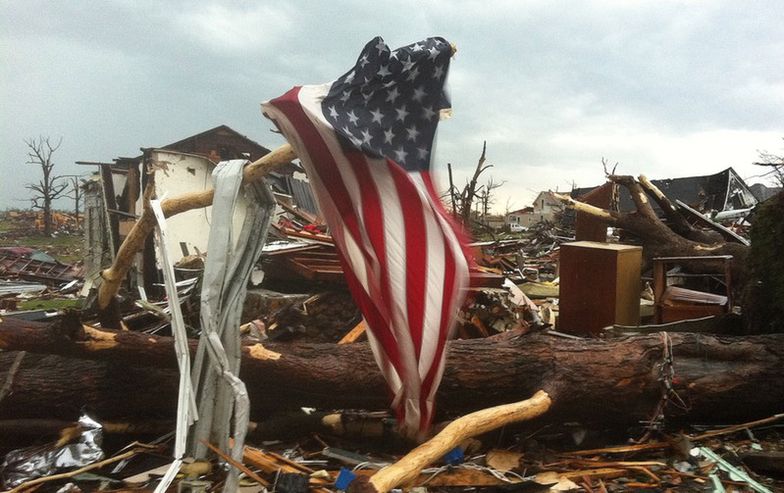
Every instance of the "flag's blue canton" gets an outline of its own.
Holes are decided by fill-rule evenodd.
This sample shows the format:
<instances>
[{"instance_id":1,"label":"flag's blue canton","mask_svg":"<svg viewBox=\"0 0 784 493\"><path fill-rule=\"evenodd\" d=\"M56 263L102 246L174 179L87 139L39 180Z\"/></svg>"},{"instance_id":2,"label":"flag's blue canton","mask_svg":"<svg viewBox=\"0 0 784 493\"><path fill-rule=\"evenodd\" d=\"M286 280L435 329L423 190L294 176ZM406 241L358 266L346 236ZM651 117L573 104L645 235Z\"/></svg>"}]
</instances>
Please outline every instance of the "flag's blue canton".
<instances>
[{"instance_id":1,"label":"flag's blue canton","mask_svg":"<svg viewBox=\"0 0 784 493\"><path fill-rule=\"evenodd\" d=\"M321 104L324 115L339 135L371 155L388 157L410 171L429 169L432 146L441 109L449 107L443 88L452 52L451 46L443 38L432 38L391 51L381 38L377 37L365 46L354 68L335 82Z\"/></svg>"}]
</instances>

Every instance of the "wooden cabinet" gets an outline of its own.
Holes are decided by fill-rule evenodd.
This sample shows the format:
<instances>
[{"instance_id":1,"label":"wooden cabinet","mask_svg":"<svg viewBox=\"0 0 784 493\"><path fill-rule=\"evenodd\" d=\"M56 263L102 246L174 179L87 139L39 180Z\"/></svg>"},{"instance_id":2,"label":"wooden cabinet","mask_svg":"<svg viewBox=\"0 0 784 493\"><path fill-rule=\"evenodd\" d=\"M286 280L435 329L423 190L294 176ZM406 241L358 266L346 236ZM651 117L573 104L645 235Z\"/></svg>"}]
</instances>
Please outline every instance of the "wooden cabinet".
<instances>
[{"instance_id":1,"label":"wooden cabinet","mask_svg":"<svg viewBox=\"0 0 784 493\"><path fill-rule=\"evenodd\" d=\"M562 244L560 251L560 290L558 330L578 335L596 335L604 327L615 324L630 325L638 325L640 318L640 304L642 248L638 246L581 241Z\"/></svg>"}]
</instances>

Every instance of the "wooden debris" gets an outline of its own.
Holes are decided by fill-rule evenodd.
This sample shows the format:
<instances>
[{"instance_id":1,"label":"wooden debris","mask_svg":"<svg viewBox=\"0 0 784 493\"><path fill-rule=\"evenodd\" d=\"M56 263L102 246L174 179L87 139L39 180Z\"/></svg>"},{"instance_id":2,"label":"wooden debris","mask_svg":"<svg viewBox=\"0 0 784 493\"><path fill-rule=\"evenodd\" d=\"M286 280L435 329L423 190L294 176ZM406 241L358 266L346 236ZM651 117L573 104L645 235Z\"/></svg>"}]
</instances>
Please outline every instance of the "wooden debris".
<instances>
[{"instance_id":1,"label":"wooden debris","mask_svg":"<svg viewBox=\"0 0 784 493\"><path fill-rule=\"evenodd\" d=\"M348 344L356 342L364 334L367 329L367 324L363 319L343 337L337 344Z\"/></svg>"},{"instance_id":2,"label":"wooden debris","mask_svg":"<svg viewBox=\"0 0 784 493\"><path fill-rule=\"evenodd\" d=\"M310 476L310 484L314 493L329 493L330 491L326 487L332 484L332 481L313 476L315 471L303 465L299 464L273 452L266 452L252 447L246 446L243 453L243 460L267 474L273 475L279 472L289 473L306 474Z\"/></svg>"},{"instance_id":3,"label":"wooden debris","mask_svg":"<svg viewBox=\"0 0 784 493\"><path fill-rule=\"evenodd\" d=\"M655 441L641 444L627 445L569 452L570 456L592 456L604 454L627 454L636 452L665 449L675 446L672 441L667 441L657 442ZM733 433L772 423L780 420L784 417L784 413L779 413L769 417L735 425L688 437L691 442L696 442L719 436Z\"/></svg>"},{"instance_id":4,"label":"wooden debris","mask_svg":"<svg viewBox=\"0 0 784 493\"><path fill-rule=\"evenodd\" d=\"M700 434L692 438L693 441L701 440L745 430L764 425L770 424L778 421L784 419L784 413L780 413L769 417L718 429Z\"/></svg>"},{"instance_id":5,"label":"wooden debris","mask_svg":"<svg viewBox=\"0 0 784 493\"><path fill-rule=\"evenodd\" d=\"M485 459L486 464L494 469L504 472L518 468L520 465L520 461L522 457L522 453L518 452L498 449L494 449L487 452Z\"/></svg>"},{"instance_id":6,"label":"wooden debris","mask_svg":"<svg viewBox=\"0 0 784 493\"><path fill-rule=\"evenodd\" d=\"M207 442L203 442L209 449L228 463L239 470L262 486L269 487L271 483L258 475L243 464L230 457L217 447L212 444Z\"/></svg>"},{"instance_id":7,"label":"wooden debris","mask_svg":"<svg viewBox=\"0 0 784 493\"><path fill-rule=\"evenodd\" d=\"M467 438L485 433L508 424L528 420L547 412L552 403L550 396L545 391L539 391L531 398L521 402L485 409L459 418L448 425L433 438L419 446L397 462L384 468L370 478L367 484L358 485L356 491L364 491L368 486L370 491L382 493L400 485L405 485L415 478L424 467L440 458Z\"/></svg>"}]
</instances>

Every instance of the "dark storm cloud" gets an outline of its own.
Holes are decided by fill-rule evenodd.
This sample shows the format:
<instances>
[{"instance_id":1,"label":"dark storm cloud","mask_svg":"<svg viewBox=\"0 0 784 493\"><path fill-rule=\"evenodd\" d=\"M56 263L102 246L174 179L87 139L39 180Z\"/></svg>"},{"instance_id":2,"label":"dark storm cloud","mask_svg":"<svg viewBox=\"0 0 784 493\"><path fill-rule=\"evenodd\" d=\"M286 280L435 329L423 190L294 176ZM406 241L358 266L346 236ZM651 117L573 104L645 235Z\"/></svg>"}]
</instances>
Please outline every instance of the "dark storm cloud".
<instances>
[{"instance_id":1,"label":"dark storm cloud","mask_svg":"<svg viewBox=\"0 0 784 493\"><path fill-rule=\"evenodd\" d=\"M499 192L500 208L508 195L519 208L533 197L533 190L564 187L573 180L583 185L602 180L601 157L620 161L626 172L665 176L712 172L732 164L751 175L748 165L760 147L778 151L784 118L784 37L779 29L783 11L778 2L583 2L562 9L550 2L485 1L477 2L29 2L4 2L0 80L5 118L0 123L0 139L5 159L0 188L0 207L25 205L23 183L35 179L37 170L20 166L26 158L22 139L40 134L64 137L56 159L63 174L88 171L71 163L76 160L107 160L122 155L137 155L139 147L161 145L224 123L271 148L282 142L259 113L259 102L278 95L295 84L327 82L345 72L366 40L381 34L391 46L399 46L432 35L444 36L459 46L449 79L455 117L439 126L438 164L454 163L459 183L475 163L485 139L495 176L508 182Z\"/></svg>"}]
</instances>

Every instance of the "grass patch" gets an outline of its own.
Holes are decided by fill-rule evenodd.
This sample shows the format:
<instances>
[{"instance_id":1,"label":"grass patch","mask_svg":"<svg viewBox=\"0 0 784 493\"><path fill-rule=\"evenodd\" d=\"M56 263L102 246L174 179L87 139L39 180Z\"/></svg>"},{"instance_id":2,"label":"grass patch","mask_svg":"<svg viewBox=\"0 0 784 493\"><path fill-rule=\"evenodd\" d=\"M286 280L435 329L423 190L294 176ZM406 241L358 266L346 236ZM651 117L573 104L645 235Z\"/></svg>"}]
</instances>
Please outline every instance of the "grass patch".
<instances>
[{"instance_id":1,"label":"grass patch","mask_svg":"<svg viewBox=\"0 0 784 493\"><path fill-rule=\"evenodd\" d=\"M81 233L60 233L56 236L50 237L45 236L38 231L24 218L13 219L0 211L0 247L28 247L43 251L64 263L70 264L83 259L83 237Z\"/></svg>"},{"instance_id":2,"label":"grass patch","mask_svg":"<svg viewBox=\"0 0 784 493\"><path fill-rule=\"evenodd\" d=\"M81 309L83 300L81 299L69 299L37 299L24 301L18 304L17 309L21 311L30 310L54 310L77 309Z\"/></svg>"}]
</instances>

